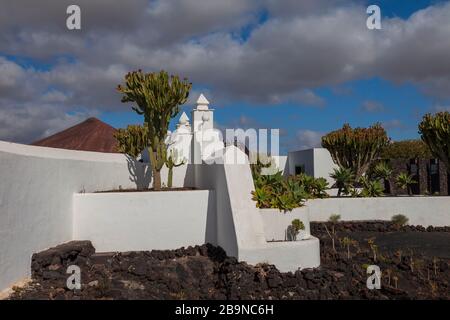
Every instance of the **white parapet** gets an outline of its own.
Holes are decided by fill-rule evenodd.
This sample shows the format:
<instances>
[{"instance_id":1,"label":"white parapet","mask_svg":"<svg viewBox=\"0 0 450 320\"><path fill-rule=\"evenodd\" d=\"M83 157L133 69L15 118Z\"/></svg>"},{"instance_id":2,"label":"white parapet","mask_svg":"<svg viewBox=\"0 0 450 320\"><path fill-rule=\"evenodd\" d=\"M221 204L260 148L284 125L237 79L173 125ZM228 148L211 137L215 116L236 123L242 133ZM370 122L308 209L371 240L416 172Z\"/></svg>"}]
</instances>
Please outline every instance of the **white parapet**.
<instances>
[{"instance_id":1,"label":"white parapet","mask_svg":"<svg viewBox=\"0 0 450 320\"><path fill-rule=\"evenodd\" d=\"M414 225L429 226L450 226L450 196L399 196L395 197L357 198L346 197L310 200L306 202L306 206L300 209L307 211L311 221L327 221L332 214L339 214L342 221L359 220L389 220L395 215L401 214L406 216L409 220L408 224Z\"/></svg>"},{"instance_id":2,"label":"white parapet","mask_svg":"<svg viewBox=\"0 0 450 320\"><path fill-rule=\"evenodd\" d=\"M216 190L216 221L217 235L216 244L220 245L229 255L252 264L263 263L275 264L280 271L294 271L301 268L319 267L320 261L319 240L313 236L306 240L270 242L266 240L271 237L267 229L261 213L256 204L251 198L251 193L254 189L253 181L248 161L235 163L229 159L245 159L245 154L235 146L228 146L216 159L208 159L209 164L197 165L196 170L199 174L198 187ZM292 220L287 219L278 211L278 216L272 211L272 218L280 229L287 228ZM304 223L309 231L309 221L303 216Z\"/></svg>"},{"instance_id":3,"label":"white parapet","mask_svg":"<svg viewBox=\"0 0 450 320\"><path fill-rule=\"evenodd\" d=\"M74 199L74 208L73 239L78 240L90 240L98 252L125 251L156 250L175 249L188 246L199 245L210 242L216 236L210 233L214 228L209 227L213 220L214 210L214 191L204 190L189 191L134 192L75 194Z\"/></svg>"}]
</instances>

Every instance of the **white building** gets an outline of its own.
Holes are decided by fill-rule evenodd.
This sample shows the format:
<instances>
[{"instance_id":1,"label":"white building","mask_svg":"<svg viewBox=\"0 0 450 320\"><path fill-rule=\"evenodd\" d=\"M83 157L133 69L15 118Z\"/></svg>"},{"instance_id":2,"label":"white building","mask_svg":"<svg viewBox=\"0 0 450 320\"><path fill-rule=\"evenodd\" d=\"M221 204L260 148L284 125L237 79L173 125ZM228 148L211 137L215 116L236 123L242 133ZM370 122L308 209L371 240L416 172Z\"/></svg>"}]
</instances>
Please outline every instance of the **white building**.
<instances>
[{"instance_id":1,"label":"white building","mask_svg":"<svg viewBox=\"0 0 450 320\"><path fill-rule=\"evenodd\" d=\"M334 168L337 168L333 161L331 156L328 150L324 148L312 148L303 150L289 152L287 158L287 169L289 175L304 173L315 178L322 177L326 179L330 185L333 185L334 181L330 176L330 173L332 173Z\"/></svg>"}]
</instances>

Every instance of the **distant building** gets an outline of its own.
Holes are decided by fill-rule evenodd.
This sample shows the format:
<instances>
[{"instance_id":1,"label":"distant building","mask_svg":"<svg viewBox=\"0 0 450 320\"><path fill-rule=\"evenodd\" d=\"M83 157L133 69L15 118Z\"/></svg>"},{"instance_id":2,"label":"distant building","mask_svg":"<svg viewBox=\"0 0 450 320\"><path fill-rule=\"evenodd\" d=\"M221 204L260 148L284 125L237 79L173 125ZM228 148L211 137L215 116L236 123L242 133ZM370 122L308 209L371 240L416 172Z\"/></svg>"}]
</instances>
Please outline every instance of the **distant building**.
<instances>
[{"instance_id":1,"label":"distant building","mask_svg":"<svg viewBox=\"0 0 450 320\"><path fill-rule=\"evenodd\" d=\"M323 177L329 182L330 186L334 184L334 180L329 176L333 171L333 169L337 167L334 163L328 150L324 148L313 148L302 150L289 152L287 159L287 169L289 175L294 175L303 173L316 178Z\"/></svg>"},{"instance_id":2,"label":"distant building","mask_svg":"<svg viewBox=\"0 0 450 320\"><path fill-rule=\"evenodd\" d=\"M117 130L111 126L103 122L96 118L92 117L74 126L55 134L40 140L31 143L31 145L48 147L65 149L76 150L100 152L111 153L117 153L116 148L117 141L114 137L114 134Z\"/></svg>"},{"instance_id":3,"label":"distant building","mask_svg":"<svg viewBox=\"0 0 450 320\"><path fill-rule=\"evenodd\" d=\"M445 164L429 156L419 156L411 158L402 158L392 155L382 158L388 162L393 171L390 179L391 191L394 194L407 194L407 191L399 188L395 185L395 180L398 175L403 172L410 174L417 183L411 186L411 192L416 195L423 194L432 194L449 195L450 187L450 176L447 172ZM298 151L289 152L284 170L284 175L293 175L303 173L317 178L322 177L328 180L330 186L334 185L334 180L329 176L337 166L334 163L329 152L324 148L312 148Z\"/></svg>"}]
</instances>

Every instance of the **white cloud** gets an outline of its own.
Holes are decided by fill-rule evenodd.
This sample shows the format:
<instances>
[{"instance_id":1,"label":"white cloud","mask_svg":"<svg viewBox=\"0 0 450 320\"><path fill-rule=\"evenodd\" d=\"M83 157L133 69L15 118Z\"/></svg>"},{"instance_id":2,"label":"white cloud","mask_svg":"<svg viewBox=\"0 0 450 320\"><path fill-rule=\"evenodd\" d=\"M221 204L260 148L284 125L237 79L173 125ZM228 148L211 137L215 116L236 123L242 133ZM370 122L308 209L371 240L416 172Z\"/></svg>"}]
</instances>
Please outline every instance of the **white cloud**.
<instances>
[{"instance_id":1,"label":"white cloud","mask_svg":"<svg viewBox=\"0 0 450 320\"><path fill-rule=\"evenodd\" d=\"M3 3L0 13L0 53L7 55L18 55L54 65L47 71L25 68L0 56L0 111L12 115L16 109L23 116L42 105L51 105L51 110L60 110L57 119L62 119L65 114L82 109L97 112L105 110L125 110L115 89L127 71L139 68L150 71L166 70L188 77L197 87L206 86L214 99L210 102L244 100L265 104L289 101L305 105L322 106L326 101L316 93L316 88L325 86L337 88L349 81L376 76L397 82L412 82L445 106L450 97L450 2L435 5L419 11L406 20L398 18L383 18L383 30L371 31L366 28L366 9L361 1L266 0L262 1L244 0L175 0L161 1L133 0L122 2L78 0L82 13L82 31L70 32L65 27L65 9L70 1L41 0L38 7L30 0L16 0ZM261 25L255 25L256 17L261 10L267 10L269 19ZM237 35L248 26L254 27L245 42ZM15 139L5 131L13 132L12 128L5 127L0 139Z\"/></svg>"},{"instance_id":2,"label":"white cloud","mask_svg":"<svg viewBox=\"0 0 450 320\"><path fill-rule=\"evenodd\" d=\"M367 100L362 103L361 109L366 112L373 113L381 112L385 111L385 108L383 104L379 102L371 100Z\"/></svg>"},{"instance_id":3,"label":"white cloud","mask_svg":"<svg viewBox=\"0 0 450 320\"><path fill-rule=\"evenodd\" d=\"M321 145L321 139L324 134L323 132L305 129L300 129L302 130L298 130L296 134L296 138L292 146L292 151L296 150L300 150L318 147L322 146Z\"/></svg>"}]
</instances>

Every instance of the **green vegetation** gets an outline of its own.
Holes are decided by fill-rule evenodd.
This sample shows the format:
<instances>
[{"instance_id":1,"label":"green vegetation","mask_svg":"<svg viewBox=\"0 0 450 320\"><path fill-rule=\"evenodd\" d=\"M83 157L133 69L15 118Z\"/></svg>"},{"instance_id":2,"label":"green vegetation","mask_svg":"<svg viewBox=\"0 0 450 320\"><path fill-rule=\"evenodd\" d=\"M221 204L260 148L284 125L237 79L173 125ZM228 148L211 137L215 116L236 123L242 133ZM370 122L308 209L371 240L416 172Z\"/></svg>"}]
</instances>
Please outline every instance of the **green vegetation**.
<instances>
[{"instance_id":1,"label":"green vegetation","mask_svg":"<svg viewBox=\"0 0 450 320\"><path fill-rule=\"evenodd\" d=\"M404 140L402 141L397 141L389 143L382 151L380 157L384 159L410 159L421 158L428 159L432 157L430 150L424 142L420 140Z\"/></svg>"},{"instance_id":2,"label":"green vegetation","mask_svg":"<svg viewBox=\"0 0 450 320\"><path fill-rule=\"evenodd\" d=\"M328 222L331 224L331 232L328 228L326 223L323 224L327 233L330 238L332 242L332 247L334 252L337 252L336 249L335 245L336 233L335 225L338 223L341 218L341 216L337 214L332 214L329 218Z\"/></svg>"},{"instance_id":3,"label":"green vegetation","mask_svg":"<svg viewBox=\"0 0 450 320\"><path fill-rule=\"evenodd\" d=\"M285 180L282 175L281 170L279 172L273 175L261 175L254 179L255 187L255 191L252 192L253 198L256 202L257 207L262 208L277 208L284 211L289 211L295 208L303 205L303 203L307 197L304 187L295 182L291 179Z\"/></svg>"},{"instance_id":4,"label":"green vegetation","mask_svg":"<svg viewBox=\"0 0 450 320\"><path fill-rule=\"evenodd\" d=\"M360 194L358 194L362 197L379 197L384 195L384 188L380 182L379 180L371 180L366 176L362 176L359 180L363 187Z\"/></svg>"},{"instance_id":5,"label":"green vegetation","mask_svg":"<svg viewBox=\"0 0 450 320\"><path fill-rule=\"evenodd\" d=\"M169 155L168 155L165 163L167 168L168 168L168 174L167 187L170 188L172 187L173 173L173 169L174 167L178 167L184 164L185 164L185 159L179 159L177 150L171 150Z\"/></svg>"},{"instance_id":6,"label":"green vegetation","mask_svg":"<svg viewBox=\"0 0 450 320\"><path fill-rule=\"evenodd\" d=\"M144 116L144 125L148 131L148 148L153 176L153 186L155 190L161 190L161 177L160 172L167 159L167 151L165 140L168 130L170 120L178 114L180 105L184 104L187 100L192 84L186 80L188 79L180 80L178 76L170 76L164 71L156 73L144 73L140 70L127 73L125 77L125 86L120 85L116 88L122 95L122 102L133 102L136 104L131 108L137 113Z\"/></svg>"},{"instance_id":7,"label":"green vegetation","mask_svg":"<svg viewBox=\"0 0 450 320\"><path fill-rule=\"evenodd\" d=\"M396 186L404 190L407 190L409 196L410 195L412 194L411 186L417 183L418 182L414 180L412 176L407 173L403 172L396 177Z\"/></svg>"},{"instance_id":8,"label":"green vegetation","mask_svg":"<svg viewBox=\"0 0 450 320\"><path fill-rule=\"evenodd\" d=\"M375 244L375 238L372 238L368 239L368 245L372 252L373 256L373 261L376 262L377 262L378 247L379 246Z\"/></svg>"},{"instance_id":9,"label":"green vegetation","mask_svg":"<svg viewBox=\"0 0 450 320\"><path fill-rule=\"evenodd\" d=\"M253 153L253 152L249 154L250 164L251 171L254 178L261 175L263 169L266 168L270 168L273 164L274 166L274 159L271 157L261 153Z\"/></svg>"},{"instance_id":10,"label":"green vegetation","mask_svg":"<svg viewBox=\"0 0 450 320\"><path fill-rule=\"evenodd\" d=\"M277 208L283 211L290 211L295 208L302 206L307 199L320 198L327 197L326 189L328 188L328 184L325 179L321 178L316 179L312 177L303 174L295 176L283 177L281 170L274 175L260 175L256 166L252 170L255 188L252 194L252 199L256 201L256 206L260 208Z\"/></svg>"},{"instance_id":11,"label":"green vegetation","mask_svg":"<svg viewBox=\"0 0 450 320\"><path fill-rule=\"evenodd\" d=\"M398 215L394 215L391 219L391 222L399 226L403 226L407 224L409 220L407 217L401 214L396 214Z\"/></svg>"},{"instance_id":12,"label":"green vegetation","mask_svg":"<svg viewBox=\"0 0 450 320\"><path fill-rule=\"evenodd\" d=\"M368 128L351 128L349 124L345 124L343 128L329 133L322 137L322 146L327 149L330 153L334 162L341 168L350 169L357 179L361 177L368 169L371 163L378 158L381 152L388 144L389 140L383 127L378 123Z\"/></svg>"},{"instance_id":13,"label":"green vegetation","mask_svg":"<svg viewBox=\"0 0 450 320\"><path fill-rule=\"evenodd\" d=\"M304 230L305 228L304 224L303 223L300 219L294 219L288 227L287 230L287 237L289 241L296 241L297 239L297 237L300 232L300 230Z\"/></svg>"},{"instance_id":14,"label":"green vegetation","mask_svg":"<svg viewBox=\"0 0 450 320\"><path fill-rule=\"evenodd\" d=\"M336 184L335 184L338 189L338 191L337 196L341 196L343 192L343 194L348 195L353 186L353 185L355 181L355 177L351 170L346 168L336 168L335 167L334 172L329 176L335 180Z\"/></svg>"},{"instance_id":15,"label":"green vegetation","mask_svg":"<svg viewBox=\"0 0 450 320\"><path fill-rule=\"evenodd\" d=\"M450 112L440 112L433 115L427 114L423 117L422 121L419 125L419 132L421 135L422 140L426 143L434 157L437 158L445 164L449 173L450 173Z\"/></svg>"},{"instance_id":16,"label":"green vegetation","mask_svg":"<svg viewBox=\"0 0 450 320\"><path fill-rule=\"evenodd\" d=\"M393 171L390 167L386 161L379 161L373 168L369 174L372 180L373 179L382 179L384 183L384 193L391 193L391 189L390 180L389 180L393 172Z\"/></svg>"},{"instance_id":17,"label":"green vegetation","mask_svg":"<svg viewBox=\"0 0 450 320\"><path fill-rule=\"evenodd\" d=\"M125 129L118 129L114 136L118 143L116 149L118 152L126 154L134 159L136 159L148 145L148 132L147 127L142 126L138 125L130 125Z\"/></svg>"},{"instance_id":18,"label":"green vegetation","mask_svg":"<svg viewBox=\"0 0 450 320\"><path fill-rule=\"evenodd\" d=\"M341 217L339 214L334 214L330 215L330 216L328 221L335 224L336 223L340 221Z\"/></svg>"},{"instance_id":19,"label":"green vegetation","mask_svg":"<svg viewBox=\"0 0 450 320\"><path fill-rule=\"evenodd\" d=\"M347 259L350 259L350 246L357 246L357 241L348 237L344 237L341 241L341 244L347 248Z\"/></svg>"}]
</instances>

